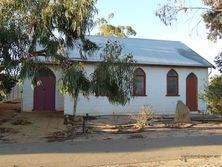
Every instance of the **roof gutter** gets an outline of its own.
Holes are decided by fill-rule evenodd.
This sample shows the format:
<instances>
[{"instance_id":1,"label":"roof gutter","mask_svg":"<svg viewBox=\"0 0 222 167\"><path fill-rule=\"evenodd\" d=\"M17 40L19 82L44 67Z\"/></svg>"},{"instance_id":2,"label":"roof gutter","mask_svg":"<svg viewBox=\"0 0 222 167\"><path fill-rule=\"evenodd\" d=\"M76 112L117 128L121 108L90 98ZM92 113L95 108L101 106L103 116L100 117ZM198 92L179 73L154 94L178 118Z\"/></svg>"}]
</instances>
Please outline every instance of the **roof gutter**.
<instances>
[{"instance_id":1,"label":"roof gutter","mask_svg":"<svg viewBox=\"0 0 222 167\"><path fill-rule=\"evenodd\" d=\"M134 63L131 65L136 66L150 66L157 67L155 66L166 67L171 67L186 68L184 67L189 68L214 68L213 64L212 66L203 66L187 65L177 65L173 64L175 65L171 64L173 65L169 64L155 64L139 63ZM97 61L81 60L72 60L72 62L80 62L84 64L91 64L91 65L100 63L102 61ZM43 62L39 62L37 63L48 65L60 65L57 63Z\"/></svg>"}]
</instances>

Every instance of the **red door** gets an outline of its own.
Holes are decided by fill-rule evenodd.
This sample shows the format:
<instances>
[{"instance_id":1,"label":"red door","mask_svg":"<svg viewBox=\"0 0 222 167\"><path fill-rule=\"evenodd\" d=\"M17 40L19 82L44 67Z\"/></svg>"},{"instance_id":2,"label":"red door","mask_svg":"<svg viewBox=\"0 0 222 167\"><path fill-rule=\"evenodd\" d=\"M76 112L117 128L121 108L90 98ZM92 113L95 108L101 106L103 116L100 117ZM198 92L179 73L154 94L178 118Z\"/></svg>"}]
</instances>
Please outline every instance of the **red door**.
<instances>
[{"instance_id":1,"label":"red door","mask_svg":"<svg viewBox=\"0 0 222 167\"><path fill-rule=\"evenodd\" d=\"M35 87L34 92L34 110L41 111L54 111L55 109L55 82L56 84L55 78L51 77L41 77L38 79L42 81L41 85Z\"/></svg>"},{"instance_id":2,"label":"red door","mask_svg":"<svg viewBox=\"0 0 222 167\"><path fill-rule=\"evenodd\" d=\"M194 73L190 73L192 74L189 74L186 80L186 104L190 110L191 111L197 111L198 109L198 93L197 82L197 78L195 74Z\"/></svg>"}]
</instances>

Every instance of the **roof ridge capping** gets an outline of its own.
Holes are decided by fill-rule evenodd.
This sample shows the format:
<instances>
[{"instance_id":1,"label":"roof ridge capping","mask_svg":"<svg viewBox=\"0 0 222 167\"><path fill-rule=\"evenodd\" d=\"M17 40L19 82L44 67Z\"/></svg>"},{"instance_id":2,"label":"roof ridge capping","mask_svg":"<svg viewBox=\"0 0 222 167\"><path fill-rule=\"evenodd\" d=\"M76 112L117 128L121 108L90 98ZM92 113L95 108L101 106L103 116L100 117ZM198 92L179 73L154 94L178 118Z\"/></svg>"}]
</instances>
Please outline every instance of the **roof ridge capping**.
<instances>
[{"instance_id":1,"label":"roof ridge capping","mask_svg":"<svg viewBox=\"0 0 222 167\"><path fill-rule=\"evenodd\" d=\"M131 37L127 38L123 37L109 36L105 36L91 35L86 35L86 37L87 37L91 38L89 37L95 38L93 37L98 38L108 38L106 39L113 38L123 40L151 40L156 41L171 42L182 42L178 40L173 40L159 39L149 38L145 38Z\"/></svg>"}]
</instances>

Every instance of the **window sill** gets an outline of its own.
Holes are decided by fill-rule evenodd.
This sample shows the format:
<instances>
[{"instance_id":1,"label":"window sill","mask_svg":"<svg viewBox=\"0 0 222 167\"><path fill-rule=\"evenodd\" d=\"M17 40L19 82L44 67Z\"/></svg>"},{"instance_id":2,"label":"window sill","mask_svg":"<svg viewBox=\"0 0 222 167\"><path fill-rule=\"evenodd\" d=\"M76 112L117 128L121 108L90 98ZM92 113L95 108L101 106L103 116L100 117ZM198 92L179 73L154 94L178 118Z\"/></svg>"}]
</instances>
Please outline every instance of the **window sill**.
<instances>
[{"instance_id":1,"label":"window sill","mask_svg":"<svg viewBox=\"0 0 222 167\"><path fill-rule=\"evenodd\" d=\"M181 96L178 94L168 94L165 96Z\"/></svg>"}]
</instances>

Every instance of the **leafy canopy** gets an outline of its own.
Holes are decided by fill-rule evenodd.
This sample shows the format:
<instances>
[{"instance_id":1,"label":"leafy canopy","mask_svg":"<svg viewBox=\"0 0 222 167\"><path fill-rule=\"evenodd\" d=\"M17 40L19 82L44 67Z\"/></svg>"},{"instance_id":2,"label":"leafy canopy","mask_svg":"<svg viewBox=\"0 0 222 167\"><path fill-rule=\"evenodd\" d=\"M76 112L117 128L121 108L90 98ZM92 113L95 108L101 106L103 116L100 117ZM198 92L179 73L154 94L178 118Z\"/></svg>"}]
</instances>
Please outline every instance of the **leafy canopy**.
<instances>
[{"instance_id":1,"label":"leafy canopy","mask_svg":"<svg viewBox=\"0 0 222 167\"><path fill-rule=\"evenodd\" d=\"M222 115L222 76L216 76L212 78L208 86L206 86L203 95L200 97L207 103L208 107L208 111L213 114L217 114Z\"/></svg>"},{"instance_id":2,"label":"leafy canopy","mask_svg":"<svg viewBox=\"0 0 222 167\"><path fill-rule=\"evenodd\" d=\"M96 33L96 35L101 36L114 36L119 37L126 38L130 36L134 36L136 35L136 31L130 26L126 25L128 26L118 25L120 26L115 26L111 24L110 23L110 19L114 18L114 13L111 13L108 15L108 19L101 17L103 18L97 18L96 23L98 27L99 31L99 32Z\"/></svg>"},{"instance_id":3,"label":"leafy canopy","mask_svg":"<svg viewBox=\"0 0 222 167\"><path fill-rule=\"evenodd\" d=\"M0 100L4 100L2 99L9 93L10 93L11 90L15 85L17 81L12 77L7 75L8 74L0 74Z\"/></svg>"},{"instance_id":4,"label":"leafy canopy","mask_svg":"<svg viewBox=\"0 0 222 167\"><path fill-rule=\"evenodd\" d=\"M219 38L222 38L222 34L221 36L222 30L222 1L218 0L202 0L203 4L207 6L205 7L199 6L195 7L186 5L185 2L190 2L188 1L184 1L183 4L181 0L168 0L167 3L161 5L161 6L156 12L156 14L165 25L170 25L173 23L172 22L176 21L179 13L181 12L185 12L185 13L190 10L200 10L203 12L202 17L206 25L206 28L209 30L208 35L208 39L215 41Z\"/></svg>"},{"instance_id":5,"label":"leafy canopy","mask_svg":"<svg viewBox=\"0 0 222 167\"><path fill-rule=\"evenodd\" d=\"M77 99L79 95L80 91L83 95L87 96L89 95L90 87L90 80L88 79L82 63L78 63L76 62L71 66L69 67L62 77L59 82L60 90L62 94L67 95L73 97Z\"/></svg>"},{"instance_id":6,"label":"leafy canopy","mask_svg":"<svg viewBox=\"0 0 222 167\"><path fill-rule=\"evenodd\" d=\"M38 80L42 73L50 74L51 70L47 70L47 63L56 64L61 68L62 76L59 80L60 91L62 94L71 96L74 100L73 113L75 116L78 97L80 93L87 97L91 93L97 93L101 91L103 95L107 96L110 102L124 105L129 100L131 95L132 67L133 60L132 55L125 55L125 57L121 55L122 48L120 44L111 42L107 43L101 55L101 61L97 66L91 77L86 74L84 66L82 63L96 49L98 49L97 45L84 36L94 25L93 18L97 11L95 7L96 0L15 0L0 0L0 64L3 68L2 72L7 72L11 77L13 72L17 73L13 77L23 79L28 78L32 80L34 85L38 86ZM131 27L119 27L115 34L119 33L125 36L136 33ZM67 51L70 49L78 49L80 54L79 61L72 61Z\"/></svg>"},{"instance_id":7,"label":"leafy canopy","mask_svg":"<svg viewBox=\"0 0 222 167\"><path fill-rule=\"evenodd\" d=\"M91 29L93 25L93 18L97 11L95 7L96 0L15 0L0 0L0 59L1 73L10 78L12 77L17 80L18 78L23 79L27 77L33 79L44 64L39 64L39 56L44 57L43 59L53 63L58 63L64 68L66 68L69 60L69 56L65 52L66 49L75 47L77 41L81 41L81 45L78 46L81 50L86 52L94 48L95 44L85 38L85 33ZM0 82L3 82L2 77Z\"/></svg>"},{"instance_id":8,"label":"leafy canopy","mask_svg":"<svg viewBox=\"0 0 222 167\"><path fill-rule=\"evenodd\" d=\"M134 70L133 65L135 62L133 58L132 54L130 54L122 55L122 46L117 41L111 42L113 41L108 41L101 55L101 58L102 62L98 64L92 77L93 89L94 93L99 96L99 95L106 96L111 103L125 105L130 99L132 94L133 74Z\"/></svg>"},{"instance_id":9,"label":"leafy canopy","mask_svg":"<svg viewBox=\"0 0 222 167\"><path fill-rule=\"evenodd\" d=\"M74 47L77 40L81 40L83 44L79 47L85 47L81 49L83 50L91 49L88 44L92 44L85 38L85 33L91 29L93 25L93 19L94 15L97 11L95 7L96 0L31 0L18 0L14 1L4 0L0 0L0 34L4 34L0 38L0 42L3 46L0 53L1 59L1 65L3 65L7 68L7 63L14 64L17 68L19 65L22 69L25 65L25 63L30 63L39 56L47 57L48 60L55 62L63 63L67 58L65 51L65 49ZM25 76L20 76L24 78Z\"/></svg>"},{"instance_id":10,"label":"leafy canopy","mask_svg":"<svg viewBox=\"0 0 222 167\"><path fill-rule=\"evenodd\" d=\"M106 96L111 104L116 104L125 105L131 98L132 87L133 77L133 70L134 72L133 63L135 62L131 54L122 55L122 46L117 42L108 41L106 45L103 49L101 55L101 62L97 63L96 68L95 66L95 71L90 74L87 74L84 67L84 61L76 62L72 64L62 76L59 82L60 90L63 95L68 95L74 98L73 115L75 115L76 111L77 101L80 93L87 98L90 94L94 94L97 96Z\"/></svg>"}]
</instances>

